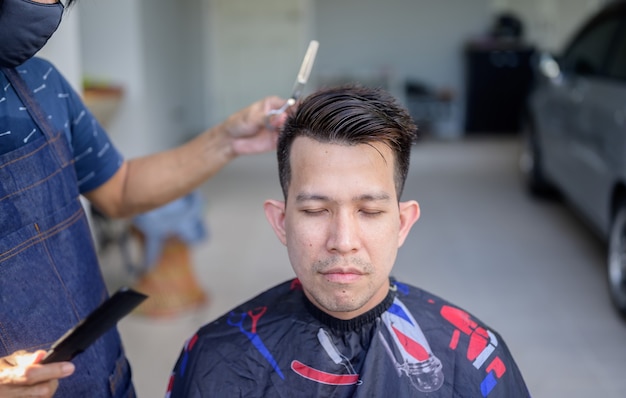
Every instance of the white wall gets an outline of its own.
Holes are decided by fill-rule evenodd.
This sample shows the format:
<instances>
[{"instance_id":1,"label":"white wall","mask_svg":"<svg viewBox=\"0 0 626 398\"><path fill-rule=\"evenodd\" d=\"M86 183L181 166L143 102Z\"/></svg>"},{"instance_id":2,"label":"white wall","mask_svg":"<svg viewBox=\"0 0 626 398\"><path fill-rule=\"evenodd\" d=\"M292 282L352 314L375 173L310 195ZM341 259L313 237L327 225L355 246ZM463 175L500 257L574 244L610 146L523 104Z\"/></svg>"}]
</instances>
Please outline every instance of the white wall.
<instances>
[{"instance_id":1,"label":"white wall","mask_svg":"<svg viewBox=\"0 0 626 398\"><path fill-rule=\"evenodd\" d=\"M388 0L384 2L376 0L316 0L316 25L320 42L320 60L317 71L321 76L337 73L372 73L389 74L396 84L402 85L406 79L416 79L425 81L436 87L451 86L457 87L461 86L462 46L468 38L482 34L490 22L490 8L487 0Z\"/></svg>"},{"instance_id":2,"label":"white wall","mask_svg":"<svg viewBox=\"0 0 626 398\"><path fill-rule=\"evenodd\" d=\"M114 142L126 156L140 155L171 146L222 120L232 112L265 95L272 94L288 96L309 39L320 40L320 47L309 90L335 75L385 76L393 93L402 98L402 86L407 79L421 80L436 88L451 88L457 95L458 109L463 109L463 80L462 45L468 38L485 34L497 11L514 10L524 19L528 40L549 48L558 48L576 25L605 0L385 0L269 0L257 1L235 0L81 0L65 16L61 28L41 53L54 61L78 89L83 75L122 84L126 90L123 103L108 129Z\"/></svg>"},{"instance_id":3,"label":"white wall","mask_svg":"<svg viewBox=\"0 0 626 398\"><path fill-rule=\"evenodd\" d=\"M210 28L209 35L210 43L206 63L211 65L209 85L206 89L212 105L209 115L209 123L215 123L224 119L231 113L269 94L279 95L285 98L289 96L309 41L315 38L308 21L311 17L309 10L310 0L268 0L260 1L238 0L209 0L207 12Z\"/></svg>"},{"instance_id":4,"label":"white wall","mask_svg":"<svg viewBox=\"0 0 626 398\"><path fill-rule=\"evenodd\" d=\"M141 155L152 151L155 139L150 137L146 124L149 116L144 76L147 65L143 41L144 35L140 21L142 11L140 0L110 0L104 1L82 0L75 5L80 9L80 30L83 73L88 78L122 85L125 91L123 99L116 115L107 129L113 141L125 156Z\"/></svg>"},{"instance_id":5,"label":"white wall","mask_svg":"<svg viewBox=\"0 0 626 398\"><path fill-rule=\"evenodd\" d=\"M463 109L464 86L462 45L470 38L481 35L487 30L492 18L488 0L388 0L383 2L376 0L315 0L315 19L320 45L319 62L316 66L315 72L320 85L335 80L336 76L347 78L353 75L357 81L387 81L389 90L403 101L405 83L409 80L420 81L434 90L449 89L453 91L457 100L457 109ZM459 129L460 120L457 120L455 129Z\"/></svg>"},{"instance_id":6,"label":"white wall","mask_svg":"<svg viewBox=\"0 0 626 398\"><path fill-rule=\"evenodd\" d=\"M142 49L144 54L143 65L144 94L147 114L143 127L151 139L155 138L151 147L156 150L173 147L185 141L196 132L190 131L191 109L203 109L198 101L201 92L196 89L202 86L205 76L201 68L197 67L202 59L201 37L197 30L201 21L200 2L195 0L181 0L177 1L161 0L141 0Z\"/></svg>"}]
</instances>

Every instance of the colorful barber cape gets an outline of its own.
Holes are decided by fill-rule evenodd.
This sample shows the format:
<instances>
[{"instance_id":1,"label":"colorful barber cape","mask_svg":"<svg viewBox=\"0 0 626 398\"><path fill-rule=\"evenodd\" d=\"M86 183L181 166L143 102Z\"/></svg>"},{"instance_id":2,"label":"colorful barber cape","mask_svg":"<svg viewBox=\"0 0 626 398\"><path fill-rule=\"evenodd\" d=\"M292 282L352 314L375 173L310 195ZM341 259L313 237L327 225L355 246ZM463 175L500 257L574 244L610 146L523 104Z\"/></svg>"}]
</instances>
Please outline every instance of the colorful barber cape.
<instances>
[{"instance_id":1,"label":"colorful barber cape","mask_svg":"<svg viewBox=\"0 0 626 398\"><path fill-rule=\"evenodd\" d=\"M96 187L109 178L121 165L121 157L113 148L92 115L86 110L75 93L54 67L42 59L32 59L14 69L3 69L0 77L0 217L0 358L19 350L34 351L40 349L46 350L109 296L101 274L87 219L80 200L80 191ZM129 368L117 330L113 328L89 348L75 358L76 371L70 377L60 380L55 397L72 398L118 398L135 396ZM31 114L32 108L39 117L35 121Z\"/></svg>"},{"instance_id":2,"label":"colorful barber cape","mask_svg":"<svg viewBox=\"0 0 626 398\"><path fill-rule=\"evenodd\" d=\"M186 342L171 376L166 398L232 397L422 397L500 397L524 398L530 395L519 370L501 336L465 311L421 289L392 280L389 294L381 304L367 313L348 321L336 319L319 310L306 299L298 279L276 286L202 328Z\"/></svg>"}]
</instances>

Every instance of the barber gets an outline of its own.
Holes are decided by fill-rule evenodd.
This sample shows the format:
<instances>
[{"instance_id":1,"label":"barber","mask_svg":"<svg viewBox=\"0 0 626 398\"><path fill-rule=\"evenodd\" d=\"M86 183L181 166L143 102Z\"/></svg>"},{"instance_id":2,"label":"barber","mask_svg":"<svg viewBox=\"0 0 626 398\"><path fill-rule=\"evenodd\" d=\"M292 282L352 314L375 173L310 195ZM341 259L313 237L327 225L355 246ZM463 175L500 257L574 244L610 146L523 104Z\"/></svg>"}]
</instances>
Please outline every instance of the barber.
<instances>
[{"instance_id":1,"label":"barber","mask_svg":"<svg viewBox=\"0 0 626 398\"><path fill-rule=\"evenodd\" d=\"M129 364L126 358L118 331L114 328L73 361L43 365L39 363L49 346L108 297L86 217L79 198L82 194L100 211L110 217L129 217L161 206L191 192L237 156L274 150L277 130L265 128L264 119L267 112L282 105L285 101L277 97L267 97L233 114L222 123L208 129L189 142L169 150L130 160L124 159L101 126L63 76L50 62L34 56L45 44L60 24L65 7L57 0L0 0L0 352L0 397L119 397L135 397ZM283 120L275 120L277 128ZM67 0L67 8L74 0Z\"/></svg>"}]
</instances>

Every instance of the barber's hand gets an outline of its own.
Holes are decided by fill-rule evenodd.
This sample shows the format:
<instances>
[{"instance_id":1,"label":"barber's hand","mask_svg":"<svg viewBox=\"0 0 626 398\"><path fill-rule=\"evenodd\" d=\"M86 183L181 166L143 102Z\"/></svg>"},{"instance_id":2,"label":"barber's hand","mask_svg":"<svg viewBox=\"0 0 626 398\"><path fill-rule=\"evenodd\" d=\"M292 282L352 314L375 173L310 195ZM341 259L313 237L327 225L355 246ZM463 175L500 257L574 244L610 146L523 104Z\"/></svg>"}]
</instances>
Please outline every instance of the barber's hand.
<instances>
[{"instance_id":1,"label":"barber's hand","mask_svg":"<svg viewBox=\"0 0 626 398\"><path fill-rule=\"evenodd\" d=\"M279 130L286 120L287 114L284 113L271 119L271 129L266 124L266 116L270 110L280 108L285 102L285 100L275 96L271 96L258 101L230 116L225 122L225 128L232 140L232 149L236 155L260 153L275 149Z\"/></svg>"},{"instance_id":2,"label":"barber's hand","mask_svg":"<svg viewBox=\"0 0 626 398\"><path fill-rule=\"evenodd\" d=\"M58 379L70 376L74 371L74 365L70 362L61 362L42 365L39 363L45 355L45 351L40 350L33 353L28 353L24 351L18 351L9 356L0 358L0 398L31 397L37 397L48 398L53 396L57 389L58 385Z\"/></svg>"}]
</instances>

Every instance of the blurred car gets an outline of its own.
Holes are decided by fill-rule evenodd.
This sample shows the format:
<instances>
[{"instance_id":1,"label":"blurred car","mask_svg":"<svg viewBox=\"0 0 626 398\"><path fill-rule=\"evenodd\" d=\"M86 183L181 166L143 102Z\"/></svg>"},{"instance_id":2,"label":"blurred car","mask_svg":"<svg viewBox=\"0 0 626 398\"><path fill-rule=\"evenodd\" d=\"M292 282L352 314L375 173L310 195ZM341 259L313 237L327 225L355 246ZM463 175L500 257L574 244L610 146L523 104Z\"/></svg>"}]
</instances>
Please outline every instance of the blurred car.
<instances>
[{"instance_id":1,"label":"blurred car","mask_svg":"<svg viewBox=\"0 0 626 398\"><path fill-rule=\"evenodd\" d=\"M537 196L557 192L579 213L607 244L607 280L611 299L619 313L626 318L626 1L619 0L609 3L581 27L560 55L556 57L544 52L536 53L534 84L529 96L523 124L525 143L520 162L529 191Z\"/></svg>"}]
</instances>

